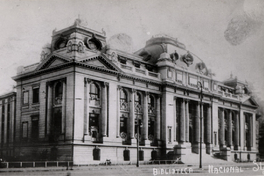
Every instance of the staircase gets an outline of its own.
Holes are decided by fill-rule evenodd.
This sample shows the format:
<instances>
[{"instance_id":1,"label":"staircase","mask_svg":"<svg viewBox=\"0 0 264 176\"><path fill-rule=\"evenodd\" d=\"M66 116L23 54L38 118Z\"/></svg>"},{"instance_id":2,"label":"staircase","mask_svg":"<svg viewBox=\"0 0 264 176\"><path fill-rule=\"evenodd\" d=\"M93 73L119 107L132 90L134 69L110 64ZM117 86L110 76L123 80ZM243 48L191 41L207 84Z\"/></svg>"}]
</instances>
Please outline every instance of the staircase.
<instances>
[{"instance_id":1,"label":"staircase","mask_svg":"<svg viewBox=\"0 0 264 176\"><path fill-rule=\"evenodd\" d=\"M219 163L224 164L233 163L232 161L228 161L209 155L211 154L206 154L204 151L202 154L202 162L203 166L205 164L221 164ZM199 164L200 160L200 155L195 153L189 153L187 154L181 158L181 161L186 164L197 164L195 165Z\"/></svg>"}]
</instances>

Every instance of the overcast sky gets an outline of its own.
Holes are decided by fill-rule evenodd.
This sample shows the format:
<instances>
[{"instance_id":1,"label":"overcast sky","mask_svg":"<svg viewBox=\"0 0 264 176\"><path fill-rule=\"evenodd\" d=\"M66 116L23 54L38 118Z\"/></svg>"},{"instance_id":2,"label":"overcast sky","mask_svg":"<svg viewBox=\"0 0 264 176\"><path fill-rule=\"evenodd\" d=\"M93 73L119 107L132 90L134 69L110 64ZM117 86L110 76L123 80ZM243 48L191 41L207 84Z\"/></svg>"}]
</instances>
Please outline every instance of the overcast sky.
<instances>
[{"instance_id":1,"label":"overcast sky","mask_svg":"<svg viewBox=\"0 0 264 176\"><path fill-rule=\"evenodd\" d=\"M108 39L112 36L119 33L124 33L128 35L132 38L134 45L134 51L144 47L146 41L154 34L164 33L176 38L181 42L185 44L187 49L194 53L204 61L208 67L216 74L215 78L221 81L229 78L231 73L242 81L246 80L254 84L254 91L258 92L259 96L264 100L264 64L263 60L264 52L264 0L147 0L45 0L0 0L0 57L0 94L10 91L15 83L11 77L16 75L16 68L21 65L26 66L40 61L40 54L44 45L51 42L52 29L60 30L73 24L78 15L89 28L100 31L104 28Z\"/></svg>"}]
</instances>

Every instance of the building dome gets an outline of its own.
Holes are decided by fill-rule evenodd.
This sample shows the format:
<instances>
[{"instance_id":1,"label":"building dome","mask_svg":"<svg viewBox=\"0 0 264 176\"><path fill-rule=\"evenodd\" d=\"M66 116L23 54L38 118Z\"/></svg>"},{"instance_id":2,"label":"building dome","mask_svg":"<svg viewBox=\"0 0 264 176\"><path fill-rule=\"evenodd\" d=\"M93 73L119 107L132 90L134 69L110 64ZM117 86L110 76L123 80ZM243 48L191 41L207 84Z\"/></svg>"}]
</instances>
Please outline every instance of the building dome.
<instances>
[{"instance_id":1,"label":"building dome","mask_svg":"<svg viewBox=\"0 0 264 176\"><path fill-rule=\"evenodd\" d=\"M108 46L112 49L116 49L130 53L132 52L133 46L133 42L131 37L126 34L122 33L114 35L108 40Z\"/></svg>"},{"instance_id":2,"label":"building dome","mask_svg":"<svg viewBox=\"0 0 264 176\"><path fill-rule=\"evenodd\" d=\"M166 56L169 57L173 63L177 64L176 65L191 71L199 73L206 75L208 75L208 71L206 66L204 62L198 57L194 54L187 50L184 44L178 41L178 39L176 38L171 37L165 34L159 34L154 36L146 42L146 46L140 50L135 53L142 57L144 61L151 62L149 63L155 64L163 57L165 56L164 53L166 53Z\"/></svg>"}]
</instances>

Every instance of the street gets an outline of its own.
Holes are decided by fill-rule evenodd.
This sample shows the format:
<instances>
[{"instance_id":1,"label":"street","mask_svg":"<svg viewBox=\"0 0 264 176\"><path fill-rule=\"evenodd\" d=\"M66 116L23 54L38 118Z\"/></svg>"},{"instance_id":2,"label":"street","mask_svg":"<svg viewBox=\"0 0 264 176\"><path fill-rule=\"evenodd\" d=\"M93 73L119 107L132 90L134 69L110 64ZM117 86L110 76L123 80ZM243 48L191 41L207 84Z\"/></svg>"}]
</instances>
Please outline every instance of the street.
<instances>
[{"instance_id":1,"label":"street","mask_svg":"<svg viewBox=\"0 0 264 176\"><path fill-rule=\"evenodd\" d=\"M86 175L107 176L154 176L153 170L154 169L150 167L146 168L128 168L121 166L117 167L119 168L111 169L103 169L97 168L99 169L78 169L78 168L73 170L49 171L27 171L26 169L22 172L6 172L0 173L1 176L3 175L14 176L25 176L32 175L36 176L45 175L54 176L52 175L61 176L82 176ZM163 173L159 172L160 173L156 174L157 176L162 175L190 175L201 176L220 175L243 176L264 175L264 171L260 170L259 171L255 171L254 172L252 168L243 168L243 172L235 173L208 173L208 170L203 170L202 172L196 169L193 171L196 173L183 173L177 172L173 174L169 174L164 172ZM197 173L197 172L201 172L202 173Z\"/></svg>"}]
</instances>

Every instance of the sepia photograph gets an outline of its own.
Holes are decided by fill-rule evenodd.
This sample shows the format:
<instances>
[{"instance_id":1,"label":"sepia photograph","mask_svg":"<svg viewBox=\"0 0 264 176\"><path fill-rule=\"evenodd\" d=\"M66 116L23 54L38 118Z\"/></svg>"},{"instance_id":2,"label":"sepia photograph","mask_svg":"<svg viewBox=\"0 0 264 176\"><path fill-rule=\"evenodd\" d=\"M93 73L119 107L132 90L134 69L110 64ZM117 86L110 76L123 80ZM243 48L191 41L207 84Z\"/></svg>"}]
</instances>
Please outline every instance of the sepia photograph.
<instances>
[{"instance_id":1,"label":"sepia photograph","mask_svg":"<svg viewBox=\"0 0 264 176\"><path fill-rule=\"evenodd\" d=\"M260 176L264 174L264 0L44 0L0 0L0 161L0 175L15 176L41 175L82 176L137 176L190 175L205 176L217 175L244 176Z\"/></svg>"}]
</instances>

